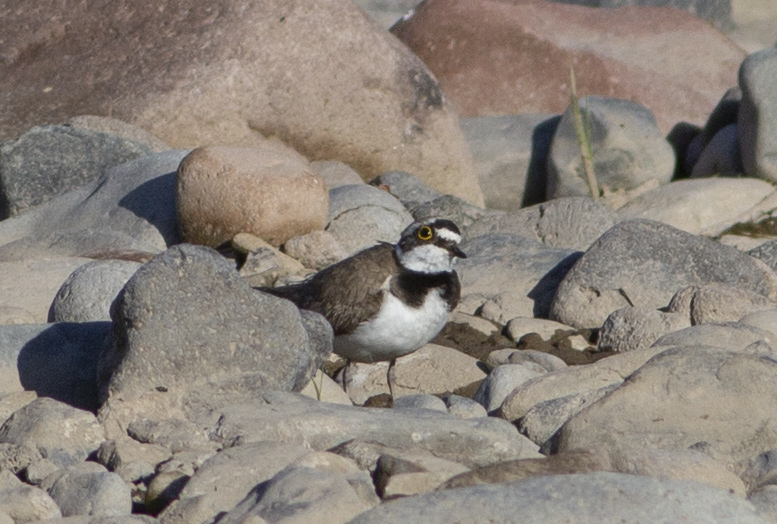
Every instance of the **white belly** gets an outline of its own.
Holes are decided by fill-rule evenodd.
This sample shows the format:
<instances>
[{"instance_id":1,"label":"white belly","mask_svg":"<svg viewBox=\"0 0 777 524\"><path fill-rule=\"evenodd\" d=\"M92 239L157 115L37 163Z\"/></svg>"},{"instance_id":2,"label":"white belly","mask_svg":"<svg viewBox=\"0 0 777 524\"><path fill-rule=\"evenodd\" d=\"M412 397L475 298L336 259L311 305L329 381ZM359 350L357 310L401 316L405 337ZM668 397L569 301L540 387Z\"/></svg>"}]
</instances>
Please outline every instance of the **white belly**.
<instances>
[{"instance_id":1,"label":"white belly","mask_svg":"<svg viewBox=\"0 0 777 524\"><path fill-rule=\"evenodd\" d=\"M334 343L334 352L353 361L366 363L391 360L413 352L431 340L442 330L448 319L448 309L438 290L433 290L428 295L424 304L419 308L408 307L395 296L387 292L385 300L376 318L369 322L362 324L351 334L336 337Z\"/></svg>"}]
</instances>

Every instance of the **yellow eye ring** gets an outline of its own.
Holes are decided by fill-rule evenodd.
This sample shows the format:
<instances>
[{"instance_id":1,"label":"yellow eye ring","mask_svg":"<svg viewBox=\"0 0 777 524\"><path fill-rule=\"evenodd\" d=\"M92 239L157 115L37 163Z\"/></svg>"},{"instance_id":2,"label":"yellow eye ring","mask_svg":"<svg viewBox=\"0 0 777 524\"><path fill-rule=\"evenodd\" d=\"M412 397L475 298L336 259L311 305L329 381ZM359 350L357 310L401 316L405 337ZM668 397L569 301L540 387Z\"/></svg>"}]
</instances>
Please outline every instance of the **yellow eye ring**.
<instances>
[{"instance_id":1,"label":"yellow eye ring","mask_svg":"<svg viewBox=\"0 0 777 524\"><path fill-rule=\"evenodd\" d=\"M430 240L433 236L433 230L428 226L423 226L418 230L417 234L418 238L425 241Z\"/></svg>"}]
</instances>

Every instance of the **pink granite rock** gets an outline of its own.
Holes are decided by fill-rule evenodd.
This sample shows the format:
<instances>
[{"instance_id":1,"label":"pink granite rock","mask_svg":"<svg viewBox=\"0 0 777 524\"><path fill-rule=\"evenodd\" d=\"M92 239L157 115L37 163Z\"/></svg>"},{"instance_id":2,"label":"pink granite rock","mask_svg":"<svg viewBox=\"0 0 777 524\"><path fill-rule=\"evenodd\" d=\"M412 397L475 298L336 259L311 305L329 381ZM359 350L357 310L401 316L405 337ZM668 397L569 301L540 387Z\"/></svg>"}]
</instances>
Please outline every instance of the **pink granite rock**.
<instances>
[{"instance_id":1,"label":"pink granite rock","mask_svg":"<svg viewBox=\"0 0 777 524\"><path fill-rule=\"evenodd\" d=\"M434 73L461 116L546 112L563 112L569 102L569 66L574 63L579 96L595 95L632 100L650 108L664 135L680 120L702 125L722 94L736 84L738 67L745 54L716 29L687 13L670 8L637 6L614 9L603 9L535 0L427 0L413 16L398 23L391 30L416 53Z\"/></svg>"},{"instance_id":2,"label":"pink granite rock","mask_svg":"<svg viewBox=\"0 0 777 524\"><path fill-rule=\"evenodd\" d=\"M74 3L43 0L32 5L22 0L4 2L0 33L0 138L14 137L36 124L60 122L77 115L111 116L147 130L174 148L188 148L211 144L254 145L267 135L279 138L312 160L339 160L353 167L367 180L391 169L416 173L438 189L482 204L482 197L465 140L436 80L417 57L348 0L304 0L293 2L278 0L220 0L204 3L193 0L131 1L90 0Z\"/></svg>"}]
</instances>

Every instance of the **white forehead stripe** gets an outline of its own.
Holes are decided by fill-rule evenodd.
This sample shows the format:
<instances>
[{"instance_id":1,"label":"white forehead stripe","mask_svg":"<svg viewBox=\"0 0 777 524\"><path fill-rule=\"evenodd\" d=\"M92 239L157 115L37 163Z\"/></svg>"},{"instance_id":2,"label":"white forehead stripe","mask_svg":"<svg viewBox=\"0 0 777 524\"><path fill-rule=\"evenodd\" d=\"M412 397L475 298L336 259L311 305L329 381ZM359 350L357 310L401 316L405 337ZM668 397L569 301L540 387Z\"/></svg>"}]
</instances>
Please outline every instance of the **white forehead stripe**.
<instances>
[{"instance_id":1,"label":"white forehead stripe","mask_svg":"<svg viewBox=\"0 0 777 524\"><path fill-rule=\"evenodd\" d=\"M446 240L450 241L454 243L459 243L461 240L461 236L458 234L446 228L442 228L437 231L438 236Z\"/></svg>"}]
</instances>

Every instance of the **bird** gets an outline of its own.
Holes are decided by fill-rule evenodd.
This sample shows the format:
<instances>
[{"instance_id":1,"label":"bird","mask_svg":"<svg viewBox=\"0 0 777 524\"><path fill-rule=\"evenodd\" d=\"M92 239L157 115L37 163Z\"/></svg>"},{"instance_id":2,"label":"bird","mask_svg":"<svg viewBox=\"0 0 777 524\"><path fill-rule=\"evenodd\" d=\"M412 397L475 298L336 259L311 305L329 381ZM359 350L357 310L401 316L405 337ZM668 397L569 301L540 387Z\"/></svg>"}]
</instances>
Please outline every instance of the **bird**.
<instances>
[{"instance_id":1,"label":"bird","mask_svg":"<svg viewBox=\"0 0 777 524\"><path fill-rule=\"evenodd\" d=\"M397 244L381 242L327 267L300 283L277 287L262 287L258 290L292 301L298 308L321 313L332 326L334 334L333 352L346 359L346 369L351 361L365 363L388 361L387 379L391 400L395 398L392 372L398 358L415 351L433 339L447 323L449 314L458 304L461 293L461 284L453 265L457 258L468 258L459 247L462 237L459 228L449 219L433 218L412 223L401 234Z\"/></svg>"}]
</instances>

